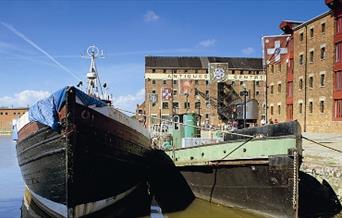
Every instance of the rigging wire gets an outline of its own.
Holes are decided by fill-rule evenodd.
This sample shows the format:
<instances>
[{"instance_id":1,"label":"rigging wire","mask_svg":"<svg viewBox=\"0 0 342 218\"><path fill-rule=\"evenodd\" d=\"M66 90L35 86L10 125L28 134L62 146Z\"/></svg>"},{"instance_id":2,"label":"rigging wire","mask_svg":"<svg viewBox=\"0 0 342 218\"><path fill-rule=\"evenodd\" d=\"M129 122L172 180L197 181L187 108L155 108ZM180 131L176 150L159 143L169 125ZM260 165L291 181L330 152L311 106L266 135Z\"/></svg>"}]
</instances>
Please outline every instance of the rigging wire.
<instances>
[{"instance_id":1,"label":"rigging wire","mask_svg":"<svg viewBox=\"0 0 342 218\"><path fill-rule=\"evenodd\" d=\"M326 148L337 152L342 153L342 150L336 149L323 144L314 140L308 138L304 136L302 136L302 138L313 143L321 146Z\"/></svg>"}]
</instances>

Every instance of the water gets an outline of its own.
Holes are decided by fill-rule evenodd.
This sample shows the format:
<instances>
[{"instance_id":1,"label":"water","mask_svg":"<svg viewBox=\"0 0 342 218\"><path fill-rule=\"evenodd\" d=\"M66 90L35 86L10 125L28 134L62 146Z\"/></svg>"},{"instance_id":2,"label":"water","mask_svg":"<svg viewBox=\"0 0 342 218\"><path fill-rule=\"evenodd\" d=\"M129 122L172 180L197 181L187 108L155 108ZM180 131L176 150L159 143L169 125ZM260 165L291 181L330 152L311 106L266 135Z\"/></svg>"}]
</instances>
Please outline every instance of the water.
<instances>
[{"instance_id":1,"label":"water","mask_svg":"<svg viewBox=\"0 0 342 218\"><path fill-rule=\"evenodd\" d=\"M151 218L163 218L161 217L168 218L203 218L213 217L220 218L232 217L237 218L254 218L263 217L240 209L221 206L221 205L214 204L210 204L209 202L199 199L195 199L184 211L177 212L164 214L154 213L151 214Z\"/></svg>"},{"instance_id":2,"label":"water","mask_svg":"<svg viewBox=\"0 0 342 218\"><path fill-rule=\"evenodd\" d=\"M24 184L18 164L16 155L15 144L10 136L0 136L0 218L19 218L20 216L21 207L24 190ZM161 211L160 207L156 207L154 211L151 215L152 218L167 217L171 218L190 217L231 217L242 218L256 217L256 215L245 212L245 211L227 207L220 206L215 204L211 204L206 201L196 199L185 211L166 214L162 214L155 211Z\"/></svg>"},{"instance_id":3,"label":"water","mask_svg":"<svg viewBox=\"0 0 342 218\"><path fill-rule=\"evenodd\" d=\"M20 209L22 201L24 186L17 160L16 155L15 144L10 136L0 136L0 218L16 218L20 217Z\"/></svg>"}]
</instances>

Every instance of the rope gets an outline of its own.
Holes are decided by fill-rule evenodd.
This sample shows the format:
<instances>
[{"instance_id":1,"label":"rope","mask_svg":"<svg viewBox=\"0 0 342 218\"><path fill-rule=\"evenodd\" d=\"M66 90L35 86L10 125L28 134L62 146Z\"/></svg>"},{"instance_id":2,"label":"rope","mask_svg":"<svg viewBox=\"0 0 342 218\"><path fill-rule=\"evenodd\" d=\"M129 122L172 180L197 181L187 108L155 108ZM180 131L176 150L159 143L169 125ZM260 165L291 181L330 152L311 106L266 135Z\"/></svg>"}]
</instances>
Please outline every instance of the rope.
<instances>
[{"instance_id":1,"label":"rope","mask_svg":"<svg viewBox=\"0 0 342 218\"><path fill-rule=\"evenodd\" d=\"M207 130L206 128L198 126L186 124L180 122L176 122L172 120L169 120L156 117L153 117L153 118L158 120L175 124L177 124L181 125L195 128L203 130ZM215 128L212 130L219 130L223 133L229 134L231 135L235 135L248 138L254 138L254 136L241 134L237 133L235 133L227 131L223 131L219 129L215 129ZM132 114L136 114L137 113L133 112L119 108L116 107L115 109L121 111ZM143 116L147 118L151 118L152 116L141 114L138 115Z\"/></svg>"},{"instance_id":2,"label":"rope","mask_svg":"<svg viewBox=\"0 0 342 218\"><path fill-rule=\"evenodd\" d=\"M301 137L306 140L319 145L326 148L337 152L342 153L342 150L340 150L330 147L318 142L308 138L304 136Z\"/></svg>"}]
</instances>

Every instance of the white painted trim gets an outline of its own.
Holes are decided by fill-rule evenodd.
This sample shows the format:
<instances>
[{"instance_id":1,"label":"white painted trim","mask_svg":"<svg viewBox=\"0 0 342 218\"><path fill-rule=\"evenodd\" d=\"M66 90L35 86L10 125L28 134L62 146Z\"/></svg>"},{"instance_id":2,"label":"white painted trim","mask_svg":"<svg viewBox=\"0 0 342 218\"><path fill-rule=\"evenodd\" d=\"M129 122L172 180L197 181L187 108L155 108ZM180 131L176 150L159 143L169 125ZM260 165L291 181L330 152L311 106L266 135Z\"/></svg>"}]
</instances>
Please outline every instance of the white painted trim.
<instances>
[{"instance_id":1,"label":"white painted trim","mask_svg":"<svg viewBox=\"0 0 342 218\"><path fill-rule=\"evenodd\" d=\"M35 193L26 186L27 189L35 199L39 201L39 203L40 203L48 209L64 217L67 217L67 206L63 204L52 201L39 195Z\"/></svg>"},{"instance_id":2,"label":"white painted trim","mask_svg":"<svg viewBox=\"0 0 342 218\"><path fill-rule=\"evenodd\" d=\"M122 199L127 196L136 189L139 185L136 185L126 191L114 196L108 198L93 202L89 202L84 204L78 205L77 206L73 208L69 208L69 212L74 215L75 218L81 217L95 212L103 209L104 208L114 204ZM64 217L67 217L67 214L68 210L66 205L52 201L39 195L35 193L26 186L27 189L35 199L49 210L50 210ZM29 205L24 205L26 206L28 210L29 209Z\"/></svg>"},{"instance_id":3,"label":"white painted trim","mask_svg":"<svg viewBox=\"0 0 342 218\"><path fill-rule=\"evenodd\" d=\"M16 120L16 125L18 133L20 129L21 130L24 126L30 122L29 119L29 115L28 111L24 113L20 118Z\"/></svg>"},{"instance_id":4,"label":"white painted trim","mask_svg":"<svg viewBox=\"0 0 342 218\"><path fill-rule=\"evenodd\" d=\"M325 76L326 72L327 71L322 71L318 74L323 75L324 74Z\"/></svg>"},{"instance_id":5,"label":"white painted trim","mask_svg":"<svg viewBox=\"0 0 342 218\"><path fill-rule=\"evenodd\" d=\"M93 213L111 205L119 201L128 195L135 190L138 186L139 185L136 185L124 192L112 197L94 202L85 203L85 204L78 205L73 209L74 216L76 218L80 217ZM71 210L72 210L72 209L68 209Z\"/></svg>"},{"instance_id":6,"label":"white painted trim","mask_svg":"<svg viewBox=\"0 0 342 218\"><path fill-rule=\"evenodd\" d=\"M150 138L149 131L140 123L137 120L133 119L125 114L116 109L111 106L106 106L102 107L88 107L104 115L121 123L137 131L145 136L145 137Z\"/></svg>"},{"instance_id":7,"label":"white painted trim","mask_svg":"<svg viewBox=\"0 0 342 218\"><path fill-rule=\"evenodd\" d=\"M320 96L319 99L321 101L325 101L326 99L326 97L324 96Z\"/></svg>"},{"instance_id":8,"label":"white painted trim","mask_svg":"<svg viewBox=\"0 0 342 218\"><path fill-rule=\"evenodd\" d=\"M322 47L326 48L326 43L324 43L320 45L320 48L324 48Z\"/></svg>"}]
</instances>

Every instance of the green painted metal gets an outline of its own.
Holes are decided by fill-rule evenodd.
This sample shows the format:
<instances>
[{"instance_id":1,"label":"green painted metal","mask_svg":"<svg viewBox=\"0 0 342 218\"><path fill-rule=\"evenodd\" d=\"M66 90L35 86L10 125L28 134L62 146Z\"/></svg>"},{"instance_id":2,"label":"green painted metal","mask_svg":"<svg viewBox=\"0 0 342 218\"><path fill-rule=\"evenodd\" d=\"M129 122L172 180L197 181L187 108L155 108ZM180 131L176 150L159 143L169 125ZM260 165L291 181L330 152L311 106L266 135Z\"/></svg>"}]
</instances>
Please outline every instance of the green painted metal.
<instances>
[{"instance_id":1,"label":"green painted metal","mask_svg":"<svg viewBox=\"0 0 342 218\"><path fill-rule=\"evenodd\" d=\"M297 141L294 136L289 136L285 137L282 137L262 139L254 139L242 145L245 141L241 140L231 142L227 142L216 144L194 147L173 150L165 151L173 160L176 166L201 165L207 165L210 161L227 160L242 160L261 159L265 159L272 155L276 155L287 154L289 149L295 149Z\"/></svg>"},{"instance_id":2,"label":"green painted metal","mask_svg":"<svg viewBox=\"0 0 342 218\"><path fill-rule=\"evenodd\" d=\"M184 131L184 136L185 138L189 138L196 137L196 129L198 129L194 126L196 126L196 114L194 113L183 114Z\"/></svg>"},{"instance_id":3,"label":"green painted metal","mask_svg":"<svg viewBox=\"0 0 342 218\"><path fill-rule=\"evenodd\" d=\"M181 143L182 139L184 136L184 126L179 124L178 122L181 122L181 115L177 115L173 117L174 121L174 124L173 122L171 130L173 138L172 143L175 148L179 148L181 147Z\"/></svg>"}]
</instances>

